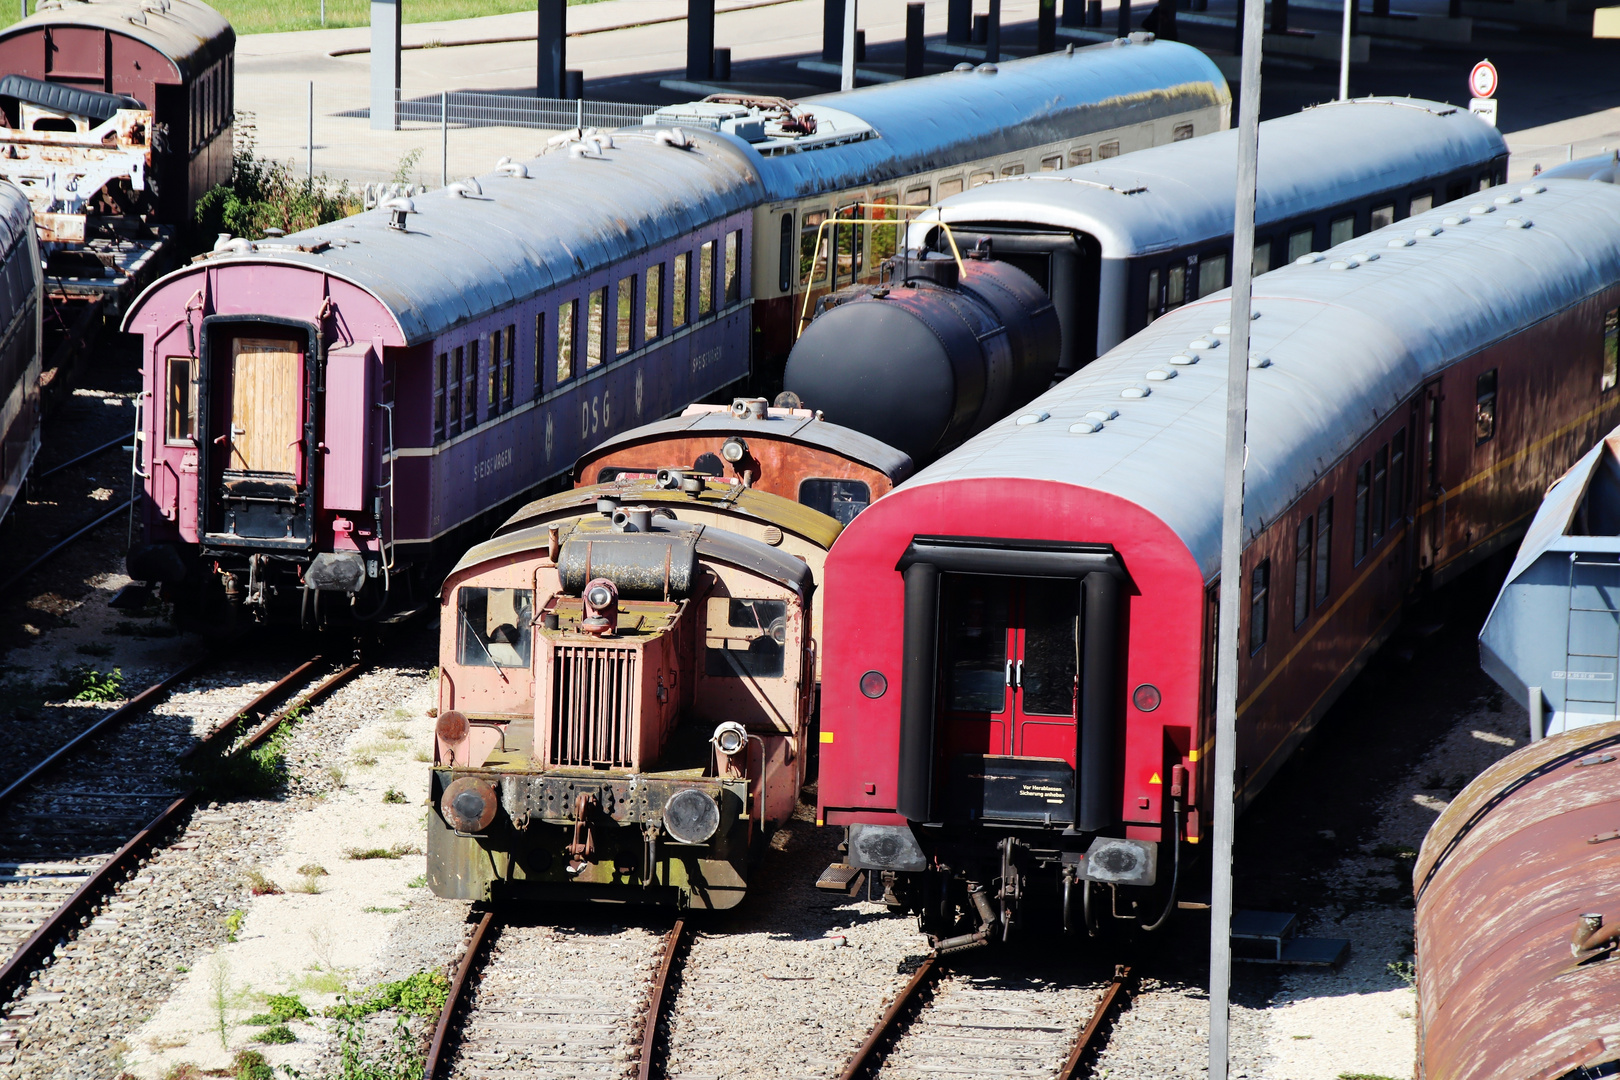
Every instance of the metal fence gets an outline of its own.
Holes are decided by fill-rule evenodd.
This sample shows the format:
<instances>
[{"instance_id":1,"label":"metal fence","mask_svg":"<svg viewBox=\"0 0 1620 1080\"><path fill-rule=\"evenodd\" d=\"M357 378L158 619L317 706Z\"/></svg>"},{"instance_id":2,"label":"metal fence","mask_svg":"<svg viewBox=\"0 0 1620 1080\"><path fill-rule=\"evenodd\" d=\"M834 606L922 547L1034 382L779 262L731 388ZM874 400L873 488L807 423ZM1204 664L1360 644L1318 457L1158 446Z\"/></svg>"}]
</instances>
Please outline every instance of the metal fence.
<instances>
[{"instance_id":1,"label":"metal fence","mask_svg":"<svg viewBox=\"0 0 1620 1080\"><path fill-rule=\"evenodd\" d=\"M655 112L659 106L630 103L543 98L512 94L464 92L442 92L436 95L410 96L400 93L397 99L397 120L400 125L428 125L460 128L503 127L556 130L579 126L616 127L640 124L645 116Z\"/></svg>"}]
</instances>

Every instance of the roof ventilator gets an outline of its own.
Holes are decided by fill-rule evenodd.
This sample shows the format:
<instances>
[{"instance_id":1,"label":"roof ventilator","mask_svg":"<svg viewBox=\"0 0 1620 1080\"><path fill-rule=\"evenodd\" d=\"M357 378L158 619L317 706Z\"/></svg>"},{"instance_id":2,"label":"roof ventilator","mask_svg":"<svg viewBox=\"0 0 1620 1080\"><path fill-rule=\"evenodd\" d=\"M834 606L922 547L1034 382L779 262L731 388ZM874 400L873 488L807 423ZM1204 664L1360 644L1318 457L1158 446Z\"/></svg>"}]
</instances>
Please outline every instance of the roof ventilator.
<instances>
[{"instance_id":1,"label":"roof ventilator","mask_svg":"<svg viewBox=\"0 0 1620 1080\"><path fill-rule=\"evenodd\" d=\"M1038 424L1050 418L1050 413L1045 411L1022 414L1017 418L1016 423L1019 426L1026 426Z\"/></svg>"},{"instance_id":2,"label":"roof ventilator","mask_svg":"<svg viewBox=\"0 0 1620 1080\"><path fill-rule=\"evenodd\" d=\"M1324 257L1321 253L1313 252L1300 256L1294 260L1296 265L1308 265L1323 261Z\"/></svg>"},{"instance_id":3,"label":"roof ventilator","mask_svg":"<svg viewBox=\"0 0 1620 1080\"><path fill-rule=\"evenodd\" d=\"M1527 229L1532 226L1532 222L1527 218L1509 218L1504 221L1505 227L1512 229Z\"/></svg>"},{"instance_id":4,"label":"roof ventilator","mask_svg":"<svg viewBox=\"0 0 1620 1080\"><path fill-rule=\"evenodd\" d=\"M654 136L655 141L662 145L684 150L690 150L694 148L693 144L679 128L671 128L658 131Z\"/></svg>"},{"instance_id":5,"label":"roof ventilator","mask_svg":"<svg viewBox=\"0 0 1620 1080\"><path fill-rule=\"evenodd\" d=\"M381 208L389 211L389 227L396 230L403 231L407 230L407 219L409 214L417 212L413 201L409 198L395 198L381 204Z\"/></svg>"},{"instance_id":6,"label":"roof ventilator","mask_svg":"<svg viewBox=\"0 0 1620 1080\"><path fill-rule=\"evenodd\" d=\"M1139 386L1128 386L1120 391L1120 397L1128 399L1137 399L1149 397L1151 392L1147 387Z\"/></svg>"},{"instance_id":7,"label":"roof ventilator","mask_svg":"<svg viewBox=\"0 0 1620 1080\"><path fill-rule=\"evenodd\" d=\"M1398 236L1391 239L1387 242L1387 247L1393 249L1409 247L1415 245L1415 240L1409 237L1402 236Z\"/></svg>"},{"instance_id":8,"label":"roof ventilator","mask_svg":"<svg viewBox=\"0 0 1620 1080\"><path fill-rule=\"evenodd\" d=\"M495 165L495 172L515 178L528 178L529 174L526 166L522 163L512 161L509 157L502 156Z\"/></svg>"},{"instance_id":9,"label":"roof ventilator","mask_svg":"<svg viewBox=\"0 0 1620 1080\"><path fill-rule=\"evenodd\" d=\"M1251 355L1248 362L1249 369L1263 369L1271 366L1272 361L1268 357Z\"/></svg>"},{"instance_id":10,"label":"roof ventilator","mask_svg":"<svg viewBox=\"0 0 1620 1080\"><path fill-rule=\"evenodd\" d=\"M255 249L253 242L242 237L232 238L228 233L219 233L212 251L216 253L243 254L252 253Z\"/></svg>"},{"instance_id":11,"label":"roof ventilator","mask_svg":"<svg viewBox=\"0 0 1620 1080\"><path fill-rule=\"evenodd\" d=\"M1198 358L1187 353L1179 353L1169 358L1168 363L1178 366L1188 366L1198 363Z\"/></svg>"},{"instance_id":12,"label":"roof ventilator","mask_svg":"<svg viewBox=\"0 0 1620 1080\"><path fill-rule=\"evenodd\" d=\"M1147 372L1145 378L1151 382L1164 382L1175 378L1177 374L1174 370L1160 369L1154 369Z\"/></svg>"},{"instance_id":13,"label":"roof ventilator","mask_svg":"<svg viewBox=\"0 0 1620 1080\"><path fill-rule=\"evenodd\" d=\"M1495 207L1487 204L1479 204L1470 207L1468 213L1471 215L1481 216L1495 212Z\"/></svg>"},{"instance_id":14,"label":"roof ventilator","mask_svg":"<svg viewBox=\"0 0 1620 1080\"><path fill-rule=\"evenodd\" d=\"M1457 226L1468 223L1471 219L1467 214L1461 215L1451 215L1443 219L1443 224L1447 226Z\"/></svg>"},{"instance_id":15,"label":"roof ventilator","mask_svg":"<svg viewBox=\"0 0 1620 1080\"><path fill-rule=\"evenodd\" d=\"M1102 432L1104 425L1100 422L1087 419L1070 425L1069 432L1075 434L1092 434Z\"/></svg>"},{"instance_id":16,"label":"roof ventilator","mask_svg":"<svg viewBox=\"0 0 1620 1080\"><path fill-rule=\"evenodd\" d=\"M1415 236L1430 238L1438 236L1444 232L1444 228L1439 225L1433 225L1416 228L1415 232Z\"/></svg>"}]
</instances>

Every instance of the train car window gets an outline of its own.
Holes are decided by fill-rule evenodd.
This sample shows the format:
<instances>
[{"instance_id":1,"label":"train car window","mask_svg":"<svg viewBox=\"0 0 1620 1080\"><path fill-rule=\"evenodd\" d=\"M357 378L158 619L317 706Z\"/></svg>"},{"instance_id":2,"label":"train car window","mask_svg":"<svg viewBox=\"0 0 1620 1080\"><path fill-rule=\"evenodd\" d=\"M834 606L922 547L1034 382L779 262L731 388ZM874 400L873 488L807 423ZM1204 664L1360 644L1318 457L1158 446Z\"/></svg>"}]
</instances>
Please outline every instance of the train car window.
<instances>
[{"instance_id":1,"label":"train car window","mask_svg":"<svg viewBox=\"0 0 1620 1080\"><path fill-rule=\"evenodd\" d=\"M1307 225L1296 229L1289 233L1287 244L1287 259L1291 263L1300 257L1310 253L1313 247L1314 237L1314 226Z\"/></svg>"},{"instance_id":2,"label":"train car window","mask_svg":"<svg viewBox=\"0 0 1620 1080\"><path fill-rule=\"evenodd\" d=\"M1463 198L1469 192L1469 184L1467 180L1460 180L1448 184L1447 189L1447 200L1448 202Z\"/></svg>"},{"instance_id":3,"label":"train car window","mask_svg":"<svg viewBox=\"0 0 1620 1080\"><path fill-rule=\"evenodd\" d=\"M646 268L643 302L643 330L644 342L650 342L659 338L662 333L663 288L664 280L662 263L653 263Z\"/></svg>"},{"instance_id":4,"label":"train car window","mask_svg":"<svg viewBox=\"0 0 1620 1080\"><path fill-rule=\"evenodd\" d=\"M196 436L196 387L194 379L195 361L189 357L169 357L167 361L167 407L166 440L170 444L191 442Z\"/></svg>"},{"instance_id":5,"label":"train car window","mask_svg":"<svg viewBox=\"0 0 1620 1080\"><path fill-rule=\"evenodd\" d=\"M1387 444L1381 446L1374 458L1373 467L1371 512L1369 524L1370 546L1376 546L1383 538L1388 516L1388 469L1389 457Z\"/></svg>"},{"instance_id":6,"label":"train car window","mask_svg":"<svg viewBox=\"0 0 1620 1080\"><path fill-rule=\"evenodd\" d=\"M961 177L941 180L938 185L938 196L940 200L956 195L962 192L964 185Z\"/></svg>"},{"instance_id":7,"label":"train car window","mask_svg":"<svg viewBox=\"0 0 1620 1080\"><path fill-rule=\"evenodd\" d=\"M1268 559L1260 562L1251 573L1249 643L1250 654L1255 653L1266 644L1269 628L1269 577L1270 565Z\"/></svg>"},{"instance_id":8,"label":"train car window","mask_svg":"<svg viewBox=\"0 0 1620 1080\"><path fill-rule=\"evenodd\" d=\"M1608 310L1604 318L1603 341L1603 363L1600 384L1600 391L1612 390L1620 380L1620 308Z\"/></svg>"},{"instance_id":9,"label":"train car window","mask_svg":"<svg viewBox=\"0 0 1620 1080\"><path fill-rule=\"evenodd\" d=\"M1335 246L1353 239L1355 235L1355 214L1350 214L1332 220L1330 225L1329 238L1329 247Z\"/></svg>"},{"instance_id":10,"label":"train car window","mask_svg":"<svg viewBox=\"0 0 1620 1080\"><path fill-rule=\"evenodd\" d=\"M586 346L586 358L585 367L587 371L597 368L603 362L606 327L606 286L592 291L588 296L585 326Z\"/></svg>"},{"instance_id":11,"label":"train car window","mask_svg":"<svg viewBox=\"0 0 1620 1080\"><path fill-rule=\"evenodd\" d=\"M994 179L994 173L990 171L979 171L969 175L968 188L974 188L989 182Z\"/></svg>"},{"instance_id":12,"label":"train car window","mask_svg":"<svg viewBox=\"0 0 1620 1080\"><path fill-rule=\"evenodd\" d=\"M1198 296L1206 296L1225 288L1228 260L1228 255L1222 254L1207 254L1201 257L1198 268Z\"/></svg>"},{"instance_id":13,"label":"train car window","mask_svg":"<svg viewBox=\"0 0 1620 1080\"><path fill-rule=\"evenodd\" d=\"M739 302L741 298L741 258L742 236L741 230L736 230L727 234L725 239L724 268L724 303L729 304ZM857 262L859 257L861 230L857 229Z\"/></svg>"},{"instance_id":14,"label":"train car window","mask_svg":"<svg viewBox=\"0 0 1620 1080\"><path fill-rule=\"evenodd\" d=\"M1160 271L1157 267L1148 271L1147 277L1145 323L1151 323L1158 315L1161 300L1160 293Z\"/></svg>"},{"instance_id":15,"label":"train car window","mask_svg":"<svg viewBox=\"0 0 1620 1080\"><path fill-rule=\"evenodd\" d=\"M808 478L800 482L798 490L798 502L827 516L834 518L846 526L871 503L870 486L862 481L845 479Z\"/></svg>"},{"instance_id":16,"label":"train car window","mask_svg":"<svg viewBox=\"0 0 1620 1080\"><path fill-rule=\"evenodd\" d=\"M463 347L457 346L452 353L453 359L447 391L448 413L446 425L446 434L453 437L461 431L462 397L462 386L464 377L465 351Z\"/></svg>"},{"instance_id":17,"label":"train car window","mask_svg":"<svg viewBox=\"0 0 1620 1080\"><path fill-rule=\"evenodd\" d=\"M537 399L541 396L544 390L544 359L546 355L545 344L545 315L543 311L535 315L534 344L533 379L532 396Z\"/></svg>"},{"instance_id":18,"label":"train car window","mask_svg":"<svg viewBox=\"0 0 1620 1080\"><path fill-rule=\"evenodd\" d=\"M1427 465L1426 469L1428 485L1433 494L1438 487L1440 438L1439 434L1440 418L1440 400L1438 392L1429 394L1428 401L1427 432L1426 438L1427 446Z\"/></svg>"},{"instance_id":19,"label":"train car window","mask_svg":"<svg viewBox=\"0 0 1620 1080\"><path fill-rule=\"evenodd\" d=\"M755 678L776 678L784 675L787 606L785 601L778 600L714 597L709 600L705 661L705 674L710 677Z\"/></svg>"},{"instance_id":20,"label":"train car window","mask_svg":"<svg viewBox=\"0 0 1620 1080\"><path fill-rule=\"evenodd\" d=\"M1041 158L1041 171L1056 171L1062 168L1063 159L1061 154Z\"/></svg>"},{"instance_id":21,"label":"train car window","mask_svg":"<svg viewBox=\"0 0 1620 1080\"><path fill-rule=\"evenodd\" d=\"M1021 163L1014 163L1003 166L1000 171L1002 176L1016 176L1025 174L1025 166Z\"/></svg>"},{"instance_id":22,"label":"train car window","mask_svg":"<svg viewBox=\"0 0 1620 1080\"><path fill-rule=\"evenodd\" d=\"M1168 309L1177 307L1184 303L1186 298L1186 266L1179 262L1168 269L1165 302L1164 307Z\"/></svg>"},{"instance_id":23,"label":"train car window","mask_svg":"<svg viewBox=\"0 0 1620 1080\"><path fill-rule=\"evenodd\" d=\"M1369 545L1369 529L1370 523L1369 506L1371 483L1371 462L1363 462L1356 472L1353 526L1353 563L1358 564L1365 558Z\"/></svg>"},{"instance_id":24,"label":"train car window","mask_svg":"<svg viewBox=\"0 0 1620 1080\"><path fill-rule=\"evenodd\" d=\"M498 588L463 586L458 590L459 638L458 664L470 667L528 668L530 664L532 636L533 591L528 589Z\"/></svg>"},{"instance_id":25,"label":"train car window","mask_svg":"<svg viewBox=\"0 0 1620 1080\"><path fill-rule=\"evenodd\" d=\"M1009 618L1009 591L1004 585L986 586L996 579L948 573L940 584L940 617L945 687L945 707L948 711L997 714L1005 711L1008 679L1006 673Z\"/></svg>"},{"instance_id":26,"label":"train car window","mask_svg":"<svg viewBox=\"0 0 1620 1080\"><path fill-rule=\"evenodd\" d=\"M1118 156L1121 152L1119 140L1112 140L1099 144L1097 155L1099 159L1107 159Z\"/></svg>"},{"instance_id":27,"label":"train car window","mask_svg":"<svg viewBox=\"0 0 1620 1080\"><path fill-rule=\"evenodd\" d=\"M1331 569L1333 502L1331 497L1319 505L1316 518L1315 582L1313 596L1313 606L1320 606L1328 597L1331 585L1330 575Z\"/></svg>"},{"instance_id":28,"label":"train car window","mask_svg":"<svg viewBox=\"0 0 1620 1080\"><path fill-rule=\"evenodd\" d=\"M674 259L671 287L672 313L671 324L673 330L687 325L690 296L690 252L681 252Z\"/></svg>"},{"instance_id":29,"label":"train car window","mask_svg":"<svg viewBox=\"0 0 1620 1080\"><path fill-rule=\"evenodd\" d=\"M862 265L864 226L855 224L835 224L835 241L836 261L833 271L833 288L837 287L841 279L853 283L858 275ZM858 219L862 216L859 205L851 204L838 209L835 216L838 221Z\"/></svg>"},{"instance_id":30,"label":"train car window","mask_svg":"<svg viewBox=\"0 0 1620 1080\"><path fill-rule=\"evenodd\" d=\"M874 265L879 265L896 254L899 246L900 226L896 225L871 225L871 252ZM893 192L876 196L870 209L870 216L877 221L898 221L899 213L896 207L897 200Z\"/></svg>"},{"instance_id":31,"label":"train car window","mask_svg":"<svg viewBox=\"0 0 1620 1080\"><path fill-rule=\"evenodd\" d=\"M1070 148L1068 155L1069 166L1075 166L1092 162L1093 156L1092 148L1087 146Z\"/></svg>"},{"instance_id":32,"label":"train car window","mask_svg":"<svg viewBox=\"0 0 1620 1080\"><path fill-rule=\"evenodd\" d=\"M615 356L624 355L631 351L633 343L634 309L636 276L632 274L618 280L616 292L615 343Z\"/></svg>"},{"instance_id":33,"label":"train car window","mask_svg":"<svg viewBox=\"0 0 1620 1080\"><path fill-rule=\"evenodd\" d=\"M1392 437L1389 467L1389 495L1388 514L1386 528L1392 531L1404 516L1406 491L1405 472L1407 466L1406 453L1406 432L1403 427Z\"/></svg>"},{"instance_id":34,"label":"train car window","mask_svg":"<svg viewBox=\"0 0 1620 1080\"><path fill-rule=\"evenodd\" d=\"M1413 195L1409 203L1408 216L1412 216L1432 210L1433 202L1433 191Z\"/></svg>"},{"instance_id":35,"label":"train car window","mask_svg":"<svg viewBox=\"0 0 1620 1080\"><path fill-rule=\"evenodd\" d=\"M1494 183L1494 179L1492 175L1488 173L1479 177L1477 184L1477 191L1482 192L1487 191Z\"/></svg>"},{"instance_id":36,"label":"train car window","mask_svg":"<svg viewBox=\"0 0 1620 1080\"><path fill-rule=\"evenodd\" d=\"M508 324L502 339L501 366L501 411L509 411L514 404L515 390L515 324Z\"/></svg>"},{"instance_id":37,"label":"train car window","mask_svg":"<svg viewBox=\"0 0 1620 1080\"><path fill-rule=\"evenodd\" d=\"M1314 545L1313 519L1309 515L1296 527L1296 542L1293 611L1293 624L1296 628L1302 624L1310 610L1311 564Z\"/></svg>"},{"instance_id":38,"label":"train car window","mask_svg":"<svg viewBox=\"0 0 1620 1080\"><path fill-rule=\"evenodd\" d=\"M479 362L479 340L475 338L467 344L466 363L462 385L463 393L462 430L469 430L478 424L478 384Z\"/></svg>"},{"instance_id":39,"label":"train car window","mask_svg":"<svg viewBox=\"0 0 1620 1080\"><path fill-rule=\"evenodd\" d=\"M799 277L807 288L825 281L829 238L822 226L828 215L823 211L813 211L802 214L800 233L800 260Z\"/></svg>"},{"instance_id":40,"label":"train car window","mask_svg":"<svg viewBox=\"0 0 1620 1080\"><path fill-rule=\"evenodd\" d=\"M1172 132L1172 141L1180 141L1191 139L1194 135L1194 126L1191 122L1175 125Z\"/></svg>"},{"instance_id":41,"label":"train car window","mask_svg":"<svg viewBox=\"0 0 1620 1080\"><path fill-rule=\"evenodd\" d=\"M442 442L446 435L447 410L446 391L449 361L449 353L440 353L434 362L433 423L433 439L435 443Z\"/></svg>"},{"instance_id":42,"label":"train car window","mask_svg":"<svg viewBox=\"0 0 1620 1080\"><path fill-rule=\"evenodd\" d=\"M1075 717L1079 646L1078 637L1079 589L1055 587L1037 588L1037 585L1056 586L1062 583L1029 581L1024 588L1021 607L1022 637L1022 662L1017 678L1023 714Z\"/></svg>"},{"instance_id":43,"label":"train car window","mask_svg":"<svg viewBox=\"0 0 1620 1080\"><path fill-rule=\"evenodd\" d=\"M793 242L794 216L791 211L782 214L780 224L779 271L779 292L790 293L793 285Z\"/></svg>"},{"instance_id":44,"label":"train car window","mask_svg":"<svg viewBox=\"0 0 1620 1080\"><path fill-rule=\"evenodd\" d=\"M577 352L577 325L578 299L566 301L559 306L557 317L556 381L559 386L573 377Z\"/></svg>"},{"instance_id":45,"label":"train car window","mask_svg":"<svg viewBox=\"0 0 1620 1080\"><path fill-rule=\"evenodd\" d=\"M1497 369L1492 369L1476 377L1476 399L1475 422L1476 446L1488 441L1494 436L1497 410Z\"/></svg>"},{"instance_id":46,"label":"train car window","mask_svg":"<svg viewBox=\"0 0 1620 1080\"><path fill-rule=\"evenodd\" d=\"M1256 276L1268 272L1271 267L1272 242L1269 238L1257 242L1254 247L1252 268L1251 273Z\"/></svg>"},{"instance_id":47,"label":"train car window","mask_svg":"<svg viewBox=\"0 0 1620 1080\"><path fill-rule=\"evenodd\" d=\"M905 197L905 206L924 207L931 205L932 201L928 185L907 190ZM912 215L908 213L908 217Z\"/></svg>"},{"instance_id":48,"label":"train car window","mask_svg":"<svg viewBox=\"0 0 1620 1080\"><path fill-rule=\"evenodd\" d=\"M1370 230L1375 230L1393 224L1395 217L1395 208L1393 203L1372 208L1370 215Z\"/></svg>"},{"instance_id":49,"label":"train car window","mask_svg":"<svg viewBox=\"0 0 1620 1080\"><path fill-rule=\"evenodd\" d=\"M710 314L714 311L715 293L715 242L711 240L703 243L699 249L697 284L697 316L702 317Z\"/></svg>"},{"instance_id":50,"label":"train car window","mask_svg":"<svg viewBox=\"0 0 1620 1080\"><path fill-rule=\"evenodd\" d=\"M487 368L486 379L485 416L493 416L499 414L501 401L500 386L500 360L502 353L502 331L498 329L490 333L490 362Z\"/></svg>"}]
</instances>

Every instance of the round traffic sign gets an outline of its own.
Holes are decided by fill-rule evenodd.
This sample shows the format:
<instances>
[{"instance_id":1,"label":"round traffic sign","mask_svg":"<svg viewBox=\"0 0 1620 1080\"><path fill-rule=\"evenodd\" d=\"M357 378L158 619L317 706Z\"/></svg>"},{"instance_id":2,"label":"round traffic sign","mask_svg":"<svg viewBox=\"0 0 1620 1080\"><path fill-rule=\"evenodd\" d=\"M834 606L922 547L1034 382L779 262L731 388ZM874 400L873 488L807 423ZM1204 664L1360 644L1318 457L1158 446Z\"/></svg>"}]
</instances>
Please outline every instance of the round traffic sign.
<instances>
[{"instance_id":1,"label":"round traffic sign","mask_svg":"<svg viewBox=\"0 0 1620 1080\"><path fill-rule=\"evenodd\" d=\"M1488 60L1482 60L1474 66L1470 74L1469 83L1473 96L1479 98L1489 98L1495 95L1498 84L1498 73L1493 64Z\"/></svg>"}]
</instances>

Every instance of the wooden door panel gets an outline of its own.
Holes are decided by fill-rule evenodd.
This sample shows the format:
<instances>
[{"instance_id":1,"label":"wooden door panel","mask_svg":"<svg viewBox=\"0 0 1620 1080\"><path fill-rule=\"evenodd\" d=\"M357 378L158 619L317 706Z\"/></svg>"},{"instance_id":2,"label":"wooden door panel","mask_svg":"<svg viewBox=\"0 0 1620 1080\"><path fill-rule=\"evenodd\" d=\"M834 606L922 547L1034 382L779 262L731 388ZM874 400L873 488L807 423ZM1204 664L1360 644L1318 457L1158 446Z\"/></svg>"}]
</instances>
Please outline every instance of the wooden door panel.
<instances>
[{"instance_id":1,"label":"wooden door panel","mask_svg":"<svg viewBox=\"0 0 1620 1080\"><path fill-rule=\"evenodd\" d=\"M297 475L298 445L302 435L301 368L299 353L291 342L272 339L239 338L232 342L232 397L229 470L235 471Z\"/></svg>"}]
</instances>

